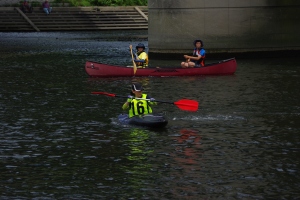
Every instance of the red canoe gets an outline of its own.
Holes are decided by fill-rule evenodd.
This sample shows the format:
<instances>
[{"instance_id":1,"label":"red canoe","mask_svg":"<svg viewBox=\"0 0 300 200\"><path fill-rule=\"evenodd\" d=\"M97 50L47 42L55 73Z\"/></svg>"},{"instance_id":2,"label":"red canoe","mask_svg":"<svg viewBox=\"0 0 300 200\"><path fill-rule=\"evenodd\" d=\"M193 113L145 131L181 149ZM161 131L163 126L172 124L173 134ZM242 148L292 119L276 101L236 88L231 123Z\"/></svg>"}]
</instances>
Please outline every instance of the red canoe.
<instances>
[{"instance_id":1,"label":"red canoe","mask_svg":"<svg viewBox=\"0 0 300 200\"><path fill-rule=\"evenodd\" d=\"M97 62L87 61L85 65L85 69L87 73L90 77L120 77L143 76L157 76L161 77L166 76L190 76L213 75L227 75L234 74L237 68L237 64L235 58L224 60L215 63L207 64L206 66L198 68L184 68L176 67L168 68L170 67L164 68L138 68L135 75L134 75L132 67L120 66L111 65L99 63Z\"/></svg>"}]
</instances>

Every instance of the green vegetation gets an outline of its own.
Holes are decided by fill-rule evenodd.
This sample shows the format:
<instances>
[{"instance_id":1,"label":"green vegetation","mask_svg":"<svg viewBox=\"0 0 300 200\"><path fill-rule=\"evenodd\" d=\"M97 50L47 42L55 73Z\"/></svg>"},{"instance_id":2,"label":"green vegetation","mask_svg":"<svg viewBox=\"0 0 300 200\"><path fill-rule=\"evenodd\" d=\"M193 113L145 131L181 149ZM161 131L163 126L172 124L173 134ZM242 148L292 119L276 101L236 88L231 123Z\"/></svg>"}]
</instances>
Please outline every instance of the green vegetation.
<instances>
[{"instance_id":1,"label":"green vegetation","mask_svg":"<svg viewBox=\"0 0 300 200\"><path fill-rule=\"evenodd\" d=\"M67 3L71 6L147 6L147 0L54 0L54 3Z\"/></svg>"},{"instance_id":2,"label":"green vegetation","mask_svg":"<svg viewBox=\"0 0 300 200\"><path fill-rule=\"evenodd\" d=\"M40 1L32 0L28 0L29 4L33 7L40 7L42 4ZM10 6L14 7L18 7L22 5L24 1L25 0L20 0L19 3L6 4L2 6L7 7L12 7Z\"/></svg>"}]
</instances>

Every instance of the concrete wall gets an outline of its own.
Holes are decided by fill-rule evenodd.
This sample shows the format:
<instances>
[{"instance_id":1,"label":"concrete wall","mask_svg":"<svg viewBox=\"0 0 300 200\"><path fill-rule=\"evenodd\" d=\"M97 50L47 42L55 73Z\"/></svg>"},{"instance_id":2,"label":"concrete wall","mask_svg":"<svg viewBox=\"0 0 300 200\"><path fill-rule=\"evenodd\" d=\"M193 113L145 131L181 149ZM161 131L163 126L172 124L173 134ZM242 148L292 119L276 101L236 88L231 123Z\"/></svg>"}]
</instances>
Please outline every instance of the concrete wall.
<instances>
[{"instance_id":1,"label":"concrete wall","mask_svg":"<svg viewBox=\"0 0 300 200\"><path fill-rule=\"evenodd\" d=\"M300 0L148 0L149 15L148 28L148 37L149 53L183 53L190 52L193 47L192 42L198 38L203 40L205 49L210 53L244 52L261 51L290 50L300 50Z\"/></svg>"}]
</instances>

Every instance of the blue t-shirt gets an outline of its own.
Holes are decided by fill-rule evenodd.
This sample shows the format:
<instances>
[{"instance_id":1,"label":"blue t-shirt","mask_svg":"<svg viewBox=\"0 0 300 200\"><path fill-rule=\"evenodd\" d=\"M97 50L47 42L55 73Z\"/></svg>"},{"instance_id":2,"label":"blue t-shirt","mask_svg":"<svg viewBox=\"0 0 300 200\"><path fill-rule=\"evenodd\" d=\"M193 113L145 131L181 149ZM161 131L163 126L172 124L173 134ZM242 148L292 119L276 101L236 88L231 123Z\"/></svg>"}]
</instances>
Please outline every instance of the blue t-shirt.
<instances>
[{"instance_id":1,"label":"blue t-shirt","mask_svg":"<svg viewBox=\"0 0 300 200\"><path fill-rule=\"evenodd\" d=\"M193 52L193 56L201 56L201 59L197 60L195 60L191 61L195 63L195 67L199 67L204 66L205 52L205 51L202 47L200 50L196 48L195 48Z\"/></svg>"},{"instance_id":2,"label":"blue t-shirt","mask_svg":"<svg viewBox=\"0 0 300 200\"><path fill-rule=\"evenodd\" d=\"M194 49L193 55L197 56L201 56L204 57L205 55L205 51L202 47L199 52L199 49Z\"/></svg>"}]
</instances>

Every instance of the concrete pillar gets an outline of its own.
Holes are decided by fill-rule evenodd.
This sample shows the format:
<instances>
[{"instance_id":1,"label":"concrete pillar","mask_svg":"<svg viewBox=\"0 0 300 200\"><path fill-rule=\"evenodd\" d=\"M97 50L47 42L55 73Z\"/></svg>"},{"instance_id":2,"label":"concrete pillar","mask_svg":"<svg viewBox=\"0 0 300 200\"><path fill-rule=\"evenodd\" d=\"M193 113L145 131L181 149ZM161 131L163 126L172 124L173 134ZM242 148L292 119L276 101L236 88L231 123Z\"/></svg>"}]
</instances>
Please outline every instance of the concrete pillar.
<instances>
[{"instance_id":1,"label":"concrete pillar","mask_svg":"<svg viewBox=\"0 0 300 200\"><path fill-rule=\"evenodd\" d=\"M172 53L185 53L190 52L193 47L192 42L196 39L203 39L204 46L208 53L216 53L266 51L289 50L300 50L300 0L148 0L149 13L148 38L149 54Z\"/></svg>"}]
</instances>

